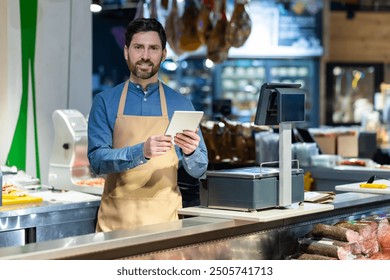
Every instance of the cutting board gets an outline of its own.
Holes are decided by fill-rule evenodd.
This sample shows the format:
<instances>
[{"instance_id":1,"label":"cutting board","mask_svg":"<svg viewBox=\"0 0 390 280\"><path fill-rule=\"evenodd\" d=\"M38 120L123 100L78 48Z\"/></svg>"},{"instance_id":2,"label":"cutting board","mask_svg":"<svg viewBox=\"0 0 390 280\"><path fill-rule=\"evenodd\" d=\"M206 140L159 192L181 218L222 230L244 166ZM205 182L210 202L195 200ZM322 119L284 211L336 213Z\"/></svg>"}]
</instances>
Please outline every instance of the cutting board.
<instances>
[{"instance_id":1,"label":"cutting board","mask_svg":"<svg viewBox=\"0 0 390 280\"><path fill-rule=\"evenodd\" d=\"M28 195L22 196L17 196L5 194L3 194L2 197L2 205L13 205L31 203L38 203L43 201L44 200L40 197L36 197Z\"/></svg>"},{"instance_id":2,"label":"cutting board","mask_svg":"<svg viewBox=\"0 0 390 280\"><path fill-rule=\"evenodd\" d=\"M384 184L388 186L388 187L383 189L367 188L361 188L360 185L362 183L367 183L365 182L361 182L348 184L340 185L335 186L335 190L340 191L357 192L361 193L380 194L390 194L390 182L389 180L385 180L381 179L383 180L377 180L373 183Z\"/></svg>"}]
</instances>

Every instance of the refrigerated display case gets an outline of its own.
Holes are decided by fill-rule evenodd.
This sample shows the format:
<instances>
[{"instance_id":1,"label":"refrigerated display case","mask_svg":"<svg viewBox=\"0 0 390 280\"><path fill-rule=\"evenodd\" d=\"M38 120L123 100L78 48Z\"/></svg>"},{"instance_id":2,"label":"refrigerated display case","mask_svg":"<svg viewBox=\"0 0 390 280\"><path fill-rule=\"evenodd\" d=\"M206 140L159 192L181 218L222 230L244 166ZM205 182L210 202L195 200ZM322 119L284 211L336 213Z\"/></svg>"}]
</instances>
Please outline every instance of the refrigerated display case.
<instances>
[{"instance_id":1,"label":"refrigerated display case","mask_svg":"<svg viewBox=\"0 0 390 280\"><path fill-rule=\"evenodd\" d=\"M22 246L13 246L0 248L0 260L130 260L274 260L285 260L298 251L298 241L311 232L315 224L322 223L331 225L348 220L354 221L372 216L385 217L390 213L389 195L380 195L348 192L336 196L333 202L334 210L315 213L302 216L282 217L276 220L261 222L245 219L239 219L226 216L215 217L211 215L187 216L177 221L146 226L128 230L121 230L103 233L94 233L29 244ZM230 213L235 211L225 210ZM214 212L210 208L210 213Z\"/></svg>"}]
</instances>

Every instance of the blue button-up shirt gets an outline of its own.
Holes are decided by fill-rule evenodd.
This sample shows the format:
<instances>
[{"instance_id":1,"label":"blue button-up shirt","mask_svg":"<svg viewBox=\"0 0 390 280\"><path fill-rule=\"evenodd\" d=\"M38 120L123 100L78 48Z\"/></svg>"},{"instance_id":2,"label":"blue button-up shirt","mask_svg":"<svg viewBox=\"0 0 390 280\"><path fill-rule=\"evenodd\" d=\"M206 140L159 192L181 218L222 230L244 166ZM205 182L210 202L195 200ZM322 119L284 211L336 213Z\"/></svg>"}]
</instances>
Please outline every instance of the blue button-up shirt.
<instances>
[{"instance_id":1,"label":"blue button-up shirt","mask_svg":"<svg viewBox=\"0 0 390 280\"><path fill-rule=\"evenodd\" d=\"M88 157L92 170L97 174L105 174L121 172L138 166L147 162L143 153L143 143L116 149L113 148L113 132L118 110L119 103L124 84L123 83L97 94L94 99L88 120ZM149 84L145 93L140 85L129 82L127 96L124 111L124 115L151 116L162 116L159 89L159 83ZM201 140L195 152L189 156L184 156L180 148L175 145L175 150L179 159L179 167L182 165L191 176L197 178L201 177L207 169L208 162L207 149L202 134L199 128L199 135ZM190 111L195 110L189 98L180 94L163 84L167 105L169 119L171 119L175 110Z\"/></svg>"}]
</instances>

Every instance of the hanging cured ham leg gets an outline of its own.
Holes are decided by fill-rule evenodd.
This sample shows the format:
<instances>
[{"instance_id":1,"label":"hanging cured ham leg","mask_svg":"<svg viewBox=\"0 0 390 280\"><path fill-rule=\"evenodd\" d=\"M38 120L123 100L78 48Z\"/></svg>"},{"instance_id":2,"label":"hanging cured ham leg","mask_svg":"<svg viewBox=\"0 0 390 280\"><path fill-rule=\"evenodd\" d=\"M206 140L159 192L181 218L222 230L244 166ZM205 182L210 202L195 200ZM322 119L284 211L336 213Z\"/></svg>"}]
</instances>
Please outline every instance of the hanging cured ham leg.
<instances>
[{"instance_id":1,"label":"hanging cured ham leg","mask_svg":"<svg viewBox=\"0 0 390 280\"><path fill-rule=\"evenodd\" d=\"M153 18L157 19L158 20L157 4L157 0L151 0L150 3L150 17Z\"/></svg>"},{"instance_id":2,"label":"hanging cured ham leg","mask_svg":"<svg viewBox=\"0 0 390 280\"><path fill-rule=\"evenodd\" d=\"M220 4L219 11L214 14L214 18L216 21L216 23L209 38L207 42L207 58L211 60L215 63L221 63L227 59L228 53L230 46L227 40L226 36L226 32L228 24L226 13L226 0L222 0L219 4ZM214 3L217 4L218 2Z\"/></svg>"},{"instance_id":3,"label":"hanging cured ham leg","mask_svg":"<svg viewBox=\"0 0 390 280\"><path fill-rule=\"evenodd\" d=\"M227 28L227 39L230 45L234 47L238 48L244 45L251 33L252 23L248 13L247 14L246 8L247 0L235 0L235 6L233 11L232 16Z\"/></svg>"},{"instance_id":4,"label":"hanging cured ham leg","mask_svg":"<svg viewBox=\"0 0 390 280\"><path fill-rule=\"evenodd\" d=\"M200 47L202 43L199 38L197 24L200 10L199 9L197 1L193 0L185 0L185 7L184 12L181 19L183 26L183 32L180 38L180 48L185 51L195 51Z\"/></svg>"},{"instance_id":5,"label":"hanging cured ham leg","mask_svg":"<svg viewBox=\"0 0 390 280\"><path fill-rule=\"evenodd\" d=\"M213 26L211 18L212 12L214 7L214 3L213 0L204 0L202 5L200 9L197 25L199 39L203 45L206 45L208 39L213 29Z\"/></svg>"},{"instance_id":6,"label":"hanging cured ham leg","mask_svg":"<svg viewBox=\"0 0 390 280\"><path fill-rule=\"evenodd\" d=\"M183 28L182 23L180 19L179 12L177 6L177 2L176 0L172 0L172 5L171 10L169 14L166 19L165 28L166 29L167 41L169 45L173 52L174 52L178 55L182 54L184 51L180 48L179 43L183 32Z\"/></svg>"},{"instance_id":7,"label":"hanging cured ham leg","mask_svg":"<svg viewBox=\"0 0 390 280\"><path fill-rule=\"evenodd\" d=\"M136 11L136 15L135 13L134 19L141 18L145 17L144 16L145 11L144 10L144 0L139 0L137 4Z\"/></svg>"}]
</instances>

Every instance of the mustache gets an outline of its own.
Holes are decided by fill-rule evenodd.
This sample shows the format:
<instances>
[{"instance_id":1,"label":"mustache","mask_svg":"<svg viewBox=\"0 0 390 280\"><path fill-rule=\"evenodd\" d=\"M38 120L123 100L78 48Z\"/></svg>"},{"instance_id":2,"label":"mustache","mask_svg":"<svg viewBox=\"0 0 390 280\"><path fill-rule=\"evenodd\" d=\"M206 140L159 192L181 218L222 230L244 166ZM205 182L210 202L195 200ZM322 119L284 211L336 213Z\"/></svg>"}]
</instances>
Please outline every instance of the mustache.
<instances>
[{"instance_id":1,"label":"mustache","mask_svg":"<svg viewBox=\"0 0 390 280\"><path fill-rule=\"evenodd\" d=\"M154 65L152 61L148 59L146 60L142 59L138 61L137 60L136 65L138 65L147 64L152 66Z\"/></svg>"}]
</instances>

